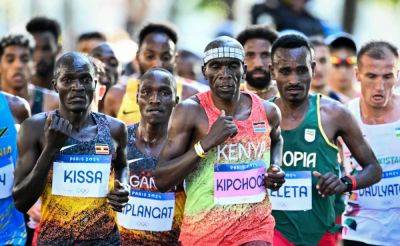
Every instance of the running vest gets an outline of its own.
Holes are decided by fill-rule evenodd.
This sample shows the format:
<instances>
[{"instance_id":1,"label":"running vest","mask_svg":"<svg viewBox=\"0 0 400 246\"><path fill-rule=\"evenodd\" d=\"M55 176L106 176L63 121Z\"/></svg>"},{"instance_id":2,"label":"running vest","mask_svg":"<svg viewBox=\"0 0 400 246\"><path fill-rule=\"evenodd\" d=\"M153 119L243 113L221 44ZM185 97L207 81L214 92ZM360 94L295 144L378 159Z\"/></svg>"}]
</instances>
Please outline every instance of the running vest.
<instances>
[{"instance_id":1,"label":"running vest","mask_svg":"<svg viewBox=\"0 0 400 246\"><path fill-rule=\"evenodd\" d=\"M140 120L141 115L140 114L139 106L137 103L137 95L139 84L139 79L132 79L127 82L125 95L123 97L121 105L117 115L117 118L124 122L127 125L138 123ZM182 79L176 76L177 82L177 93L181 98L183 88L183 84Z\"/></svg>"},{"instance_id":2,"label":"running vest","mask_svg":"<svg viewBox=\"0 0 400 246\"><path fill-rule=\"evenodd\" d=\"M26 235L24 220L23 216L20 212L16 210L12 196L12 190L14 179L14 168L16 164L17 156L17 132L13 116L7 100L3 93L0 90L0 113L1 117L0 124L0 245L25 245Z\"/></svg>"},{"instance_id":3,"label":"running vest","mask_svg":"<svg viewBox=\"0 0 400 246\"><path fill-rule=\"evenodd\" d=\"M129 177L128 181L130 188L130 200L121 213L117 213L117 219L121 236L122 245L178 245L178 240L183 216L185 200L185 195L182 185L174 192L170 192L162 193L157 191L154 180L150 173L156 168L157 163L157 159L141 152L136 146L136 132L139 124L128 126L128 134L127 157L129 165Z\"/></svg>"},{"instance_id":4,"label":"running vest","mask_svg":"<svg viewBox=\"0 0 400 246\"><path fill-rule=\"evenodd\" d=\"M38 241L38 245L72 245L89 243L93 245L120 245L119 235L111 208L107 203L106 195L111 187L109 187L109 177L111 169L111 155L115 153L108 122L105 115L92 112L91 116L97 125L97 135L91 141L79 141L73 138L69 138L56 157L48 175L45 189L41 197L42 203L41 212L40 231Z\"/></svg>"},{"instance_id":5,"label":"running vest","mask_svg":"<svg viewBox=\"0 0 400 246\"><path fill-rule=\"evenodd\" d=\"M382 178L380 182L369 187L355 191L348 197L346 211L343 217L343 239L359 241L369 244L380 245L398 245L400 242L400 119L395 122L373 125L368 125L363 123L360 109L360 99L358 98L349 102L348 107L356 118L364 136L370 145L376 156L382 168ZM346 146L344 146L345 166L347 173L357 173L362 168L351 155Z\"/></svg>"},{"instance_id":6,"label":"running vest","mask_svg":"<svg viewBox=\"0 0 400 246\"><path fill-rule=\"evenodd\" d=\"M202 159L195 170L185 179L186 202L183 223L181 229L180 240L183 245L239 245L247 242L260 240L272 243L274 220L271 214L271 205L264 184L264 175L270 163L270 127L262 100L253 93L241 93L241 96L251 97L252 105L250 116L245 120L233 120L238 129L237 135L208 151L206 158ZM204 109L208 119L208 132L220 114L220 110L215 107L212 100L210 91L197 94L200 105Z\"/></svg>"},{"instance_id":7,"label":"running vest","mask_svg":"<svg viewBox=\"0 0 400 246\"><path fill-rule=\"evenodd\" d=\"M309 108L302 123L296 128L291 130L282 130L282 136L284 140L282 163L282 168L286 174L285 178L286 182L278 191L270 192L270 197L274 211L272 213L276 221L276 229L280 231L287 239L296 245L316 245L326 231L333 229L335 218L334 204L335 196L331 196L323 198L319 195L315 187L319 180L312 175L312 171L317 171L323 174L330 172L339 175L338 151L337 147L329 141L322 128L320 116L320 103L321 95L310 94L309 99Z\"/></svg>"},{"instance_id":8,"label":"running vest","mask_svg":"<svg viewBox=\"0 0 400 246\"><path fill-rule=\"evenodd\" d=\"M38 89L35 86L33 98L33 103L31 107L31 114L34 115L38 113L44 112L43 111L43 107L44 95L42 90Z\"/></svg>"}]
</instances>

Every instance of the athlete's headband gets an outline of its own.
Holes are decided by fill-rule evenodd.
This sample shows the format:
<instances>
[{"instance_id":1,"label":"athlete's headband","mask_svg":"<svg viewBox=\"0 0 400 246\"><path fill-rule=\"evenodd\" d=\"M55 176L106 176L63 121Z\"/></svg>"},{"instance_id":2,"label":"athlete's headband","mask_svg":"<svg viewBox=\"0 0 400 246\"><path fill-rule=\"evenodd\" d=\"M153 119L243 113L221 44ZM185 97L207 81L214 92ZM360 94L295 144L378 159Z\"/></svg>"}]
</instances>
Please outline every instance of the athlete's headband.
<instances>
[{"instance_id":1,"label":"athlete's headband","mask_svg":"<svg viewBox=\"0 0 400 246\"><path fill-rule=\"evenodd\" d=\"M233 47L217 47L219 48L214 48L206 51L203 59L205 64L209 61L213 59L220 58L234 58L238 59L243 62L244 60L244 50L239 48Z\"/></svg>"}]
</instances>

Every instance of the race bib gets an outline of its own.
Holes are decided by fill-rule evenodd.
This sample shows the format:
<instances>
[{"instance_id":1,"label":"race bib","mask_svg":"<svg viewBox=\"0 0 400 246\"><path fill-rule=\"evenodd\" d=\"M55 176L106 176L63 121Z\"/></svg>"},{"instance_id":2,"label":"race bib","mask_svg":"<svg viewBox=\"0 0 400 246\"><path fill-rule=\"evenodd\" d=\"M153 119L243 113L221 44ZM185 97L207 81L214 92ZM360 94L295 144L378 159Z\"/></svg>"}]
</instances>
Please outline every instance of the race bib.
<instances>
[{"instance_id":1,"label":"race bib","mask_svg":"<svg viewBox=\"0 0 400 246\"><path fill-rule=\"evenodd\" d=\"M159 232L168 231L172 229L174 215L175 201L175 194L172 192L163 193L138 190L131 190L131 194L128 202L121 213L117 213L117 218L118 224L128 229Z\"/></svg>"},{"instance_id":2,"label":"race bib","mask_svg":"<svg viewBox=\"0 0 400 246\"><path fill-rule=\"evenodd\" d=\"M396 169L383 172L381 181L378 183L366 188L355 191L351 196L350 199L355 201L359 204L361 208L375 209L380 210L385 210L391 208L400 208L400 169Z\"/></svg>"},{"instance_id":3,"label":"race bib","mask_svg":"<svg viewBox=\"0 0 400 246\"><path fill-rule=\"evenodd\" d=\"M12 195L12 191L14 176L13 174L14 170L14 165L12 156L8 155L1 157L0 158L0 199L6 198Z\"/></svg>"},{"instance_id":4,"label":"race bib","mask_svg":"<svg viewBox=\"0 0 400 246\"><path fill-rule=\"evenodd\" d=\"M296 211L303 210L312 210L312 190L311 171L286 171L285 182L282 186L278 191L274 191L268 190L269 196L272 206L272 210Z\"/></svg>"},{"instance_id":5,"label":"race bib","mask_svg":"<svg viewBox=\"0 0 400 246\"><path fill-rule=\"evenodd\" d=\"M258 160L244 164L215 164L214 169L214 203L220 205L242 204L249 203L255 203L263 201L266 195L265 184L264 186L265 164L262 160Z\"/></svg>"},{"instance_id":6,"label":"race bib","mask_svg":"<svg viewBox=\"0 0 400 246\"><path fill-rule=\"evenodd\" d=\"M59 155L54 163L53 168L52 195L56 195L78 197L106 197L108 190L111 161L111 155Z\"/></svg>"}]
</instances>

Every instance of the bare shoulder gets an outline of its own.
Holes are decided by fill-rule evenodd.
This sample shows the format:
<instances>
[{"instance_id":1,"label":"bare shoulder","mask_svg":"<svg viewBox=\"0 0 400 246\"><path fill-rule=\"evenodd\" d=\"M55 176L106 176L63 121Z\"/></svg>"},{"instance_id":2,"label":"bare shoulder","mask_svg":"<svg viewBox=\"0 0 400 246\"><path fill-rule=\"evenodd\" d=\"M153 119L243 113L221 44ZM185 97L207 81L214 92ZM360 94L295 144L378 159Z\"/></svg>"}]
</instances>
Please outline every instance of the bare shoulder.
<instances>
[{"instance_id":1,"label":"bare shoulder","mask_svg":"<svg viewBox=\"0 0 400 246\"><path fill-rule=\"evenodd\" d=\"M115 97L121 97L120 99L122 100L122 96L125 94L126 90L126 84L117 84L113 86L108 90L107 95L108 96L113 97L111 98L118 99Z\"/></svg>"},{"instance_id":2,"label":"bare shoulder","mask_svg":"<svg viewBox=\"0 0 400 246\"><path fill-rule=\"evenodd\" d=\"M324 122L326 119L324 118L328 118L328 120L337 121L344 121L349 117L351 116L351 112L347 109L345 105L337 101L327 97L323 96L321 96L320 101L320 106L321 118Z\"/></svg>"},{"instance_id":3,"label":"bare shoulder","mask_svg":"<svg viewBox=\"0 0 400 246\"><path fill-rule=\"evenodd\" d=\"M271 124L273 126L277 126L280 124L281 120L281 112L279 108L275 103L265 100L263 100L263 105L270 125Z\"/></svg>"},{"instance_id":4,"label":"bare shoulder","mask_svg":"<svg viewBox=\"0 0 400 246\"><path fill-rule=\"evenodd\" d=\"M114 139L118 139L127 135L126 125L120 120L115 118L108 115L103 114L106 118L109 124L110 128L111 135L112 135Z\"/></svg>"},{"instance_id":5,"label":"bare shoulder","mask_svg":"<svg viewBox=\"0 0 400 246\"><path fill-rule=\"evenodd\" d=\"M31 117L25 120L21 125L19 134L24 138L27 139L32 140L28 142L32 142L39 141L42 137L44 130L45 123L47 116L50 112L43 112L34 115Z\"/></svg>"},{"instance_id":6,"label":"bare shoulder","mask_svg":"<svg viewBox=\"0 0 400 246\"><path fill-rule=\"evenodd\" d=\"M10 108L15 119L17 123L21 123L30 116L30 106L29 104L24 98L13 95L3 92L2 92L5 97L7 100Z\"/></svg>"}]
</instances>

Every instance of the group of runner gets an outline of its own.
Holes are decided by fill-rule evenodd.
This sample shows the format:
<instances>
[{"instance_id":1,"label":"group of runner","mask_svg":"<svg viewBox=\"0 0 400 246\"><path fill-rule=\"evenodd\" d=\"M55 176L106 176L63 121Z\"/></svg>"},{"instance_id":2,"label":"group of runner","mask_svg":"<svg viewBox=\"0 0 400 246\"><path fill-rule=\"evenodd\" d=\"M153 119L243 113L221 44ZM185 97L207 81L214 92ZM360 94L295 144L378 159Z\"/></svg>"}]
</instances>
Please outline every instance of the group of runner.
<instances>
[{"instance_id":1,"label":"group of runner","mask_svg":"<svg viewBox=\"0 0 400 246\"><path fill-rule=\"evenodd\" d=\"M175 75L178 37L175 30L166 24L152 23L143 27L139 33L135 62L138 66L138 74L123 82L119 82L118 62L110 44L100 41L84 53L68 52L61 54L60 28L54 20L42 17L31 20L26 26L36 42L31 53L29 40L22 35L9 35L0 40L0 72L1 76L0 107L0 208L0 244L13 245L320 245L337 245L343 237L342 245L397 245L400 239L400 98L394 91L398 83L399 59L397 48L388 42L374 41L366 43L358 51L351 36L343 34L326 39L308 38L300 34L281 35L266 26L251 26L242 31L236 39L224 36L212 40L204 49L202 73L210 86ZM36 69L31 76L31 61Z\"/></svg>"}]
</instances>

